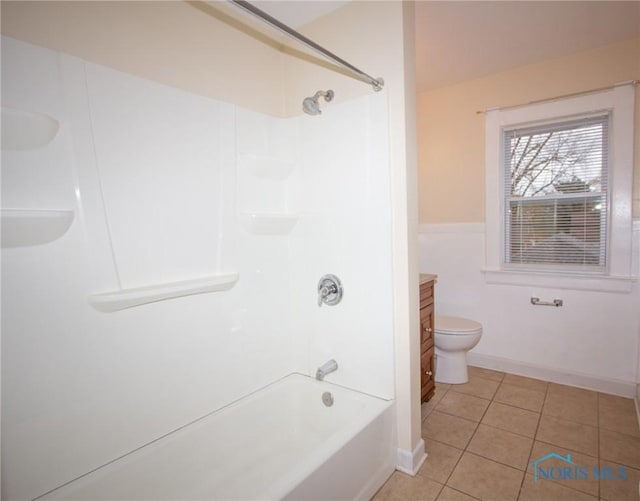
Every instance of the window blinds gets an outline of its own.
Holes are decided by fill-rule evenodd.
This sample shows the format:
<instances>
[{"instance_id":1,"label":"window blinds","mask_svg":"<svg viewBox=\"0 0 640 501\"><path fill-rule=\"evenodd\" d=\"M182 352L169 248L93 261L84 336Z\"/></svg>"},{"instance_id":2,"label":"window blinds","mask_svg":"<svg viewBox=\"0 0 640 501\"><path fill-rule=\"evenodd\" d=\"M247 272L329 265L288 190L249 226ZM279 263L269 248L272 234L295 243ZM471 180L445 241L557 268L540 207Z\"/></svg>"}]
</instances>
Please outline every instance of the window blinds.
<instances>
[{"instance_id":1,"label":"window blinds","mask_svg":"<svg viewBox=\"0 0 640 501\"><path fill-rule=\"evenodd\" d=\"M556 123L503 130L505 187L504 199L505 215L505 264L527 268L574 271L602 271L606 269L608 205L608 113Z\"/></svg>"}]
</instances>

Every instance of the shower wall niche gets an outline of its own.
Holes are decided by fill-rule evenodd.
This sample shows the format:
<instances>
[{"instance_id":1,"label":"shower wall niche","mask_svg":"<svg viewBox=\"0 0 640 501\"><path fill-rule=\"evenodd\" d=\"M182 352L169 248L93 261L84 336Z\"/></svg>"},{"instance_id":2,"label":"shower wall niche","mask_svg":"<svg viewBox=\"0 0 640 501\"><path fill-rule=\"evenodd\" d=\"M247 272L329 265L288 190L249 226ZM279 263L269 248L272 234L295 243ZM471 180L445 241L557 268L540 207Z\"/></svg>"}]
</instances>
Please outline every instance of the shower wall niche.
<instances>
[{"instance_id":1,"label":"shower wall niche","mask_svg":"<svg viewBox=\"0 0 640 501\"><path fill-rule=\"evenodd\" d=\"M237 216L240 223L247 232L256 235L287 235L298 221L298 208L293 205L292 193L297 183L297 158L298 130L296 120L277 119L246 110L239 109L236 114L237 140Z\"/></svg>"},{"instance_id":2,"label":"shower wall niche","mask_svg":"<svg viewBox=\"0 0 640 501\"><path fill-rule=\"evenodd\" d=\"M46 76L56 73L56 62L36 47L25 47L21 54L10 50L2 51L3 69L14 71L16 78L10 79L4 76L2 82L2 248L9 248L37 245L55 241L67 232L75 216L73 189L62 179L69 174L71 166L65 160L64 142L60 137L60 118L63 112L59 85ZM29 81L29 93L24 90L25 80Z\"/></svg>"},{"instance_id":3,"label":"shower wall niche","mask_svg":"<svg viewBox=\"0 0 640 501\"><path fill-rule=\"evenodd\" d=\"M341 367L326 380L392 399L393 395L387 109L385 92L324 109L321 117L275 118L159 84L59 53L2 37L2 106L53 117L60 126L52 140L31 151L2 150L3 210L58 211L72 216L67 229L48 240L2 248L2 429L3 499L32 499L226 405L294 371L312 375L318 365L334 357ZM333 272L342 278L346 294L339 306L318 308L316 288L319 277Z\"/></svg>"}]
</instances>

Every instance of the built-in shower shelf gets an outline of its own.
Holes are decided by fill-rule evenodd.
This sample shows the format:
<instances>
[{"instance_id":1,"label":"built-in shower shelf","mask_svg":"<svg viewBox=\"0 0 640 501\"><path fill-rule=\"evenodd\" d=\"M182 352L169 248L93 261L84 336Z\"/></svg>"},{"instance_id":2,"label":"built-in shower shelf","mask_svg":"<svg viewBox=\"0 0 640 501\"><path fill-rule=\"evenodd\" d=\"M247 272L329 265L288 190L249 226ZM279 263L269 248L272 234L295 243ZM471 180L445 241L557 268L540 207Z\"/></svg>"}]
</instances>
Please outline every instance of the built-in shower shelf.
<instances>
[{"instance_id":1,"label":"built-in shower shelf","mask_svg":"<svg viewBox=\"0 0 640 501\"><path fill-rule=\"evenodd\" d=\"M64 235L71 225L74 217L74 212L70 210L11 209L1 209L2 233L2 248L8 248L38 245L53 241Z\"/></svg>"},{"instance_id":2,"label":"built-in shower shelf","mask_svg":"<svg viewBox=\"0 0 640 501\"><path fill-rule=\"evenodd\" d=\"M51 142L55 137L59 129L59 122L54 118L39 112L34 112L17 109L2 107L1 110L2 132L1 137L1 145L3 150L29 150L41 148Z\"/></svg>"},{"instance_id":3,"label":"built-in shower shelf","mask_svg":"<svg viewBox=\"0 0 640 501\"><path fill-rule=\"evenodd\" d=\"M281 181L287 178L293 170L294 166L293 162L282 159L274 156L251 154L241 154L238 158L238 165L241 170L245 170L258 178L276 181Z\"/></svg>"},{"instance_id":4,"label":"built-in shower shelf","mask_svg":"<svg viewBox=\"0 0 640 501\"><path fill-rule=\"evenodd\" d=\"M149 303L191 295L227 290L233 287L238 280L239 276L237 272L230 272L210 276L198 279L184 281L163 283L137 288L126 289L110 292L91 295L88 300L92 306L101 312L112 312Z\"/></svg>"},{"instance_id":5,"label":"built-in shower shelf","mask_svg":"<svg viewBox=\"0 0 640 501\"><path fill-rule=\"evenodd\" d=\"M277 214L271 213L243 213L239 215L239 219L244 228L250 233L258 235L280 235L289 233L293 228L298 220L299 215L290 213L281 213Z\"/></svg>"}]
</instances>

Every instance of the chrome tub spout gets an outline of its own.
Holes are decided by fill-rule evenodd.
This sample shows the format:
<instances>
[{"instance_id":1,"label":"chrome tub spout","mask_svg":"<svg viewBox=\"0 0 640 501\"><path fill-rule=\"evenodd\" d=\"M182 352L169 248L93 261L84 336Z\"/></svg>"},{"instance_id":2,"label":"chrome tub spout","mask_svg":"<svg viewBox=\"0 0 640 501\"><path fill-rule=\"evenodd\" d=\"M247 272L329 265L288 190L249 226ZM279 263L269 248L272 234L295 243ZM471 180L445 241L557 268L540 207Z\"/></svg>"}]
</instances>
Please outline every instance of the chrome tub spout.
<instances>
[{"instance_id":1,"label":"chrome tub spout","mask_svg":"<svg viewBox=\"0 0 640 501\"><path fill-rule=\"evenodd\" d=\"M327 362L317 369L316 376L316 380L322 381L327 374L337 371L338 367L337 363L333 358Z\"/></svg>"}]
</instances>

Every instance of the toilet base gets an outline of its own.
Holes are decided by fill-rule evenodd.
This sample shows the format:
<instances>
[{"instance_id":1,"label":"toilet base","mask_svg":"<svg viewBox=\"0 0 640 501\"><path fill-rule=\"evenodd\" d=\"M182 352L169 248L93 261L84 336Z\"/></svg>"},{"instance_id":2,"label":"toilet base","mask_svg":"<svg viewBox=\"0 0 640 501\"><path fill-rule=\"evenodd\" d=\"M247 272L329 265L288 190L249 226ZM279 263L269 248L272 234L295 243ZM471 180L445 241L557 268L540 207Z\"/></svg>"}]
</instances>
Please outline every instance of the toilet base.
<instances>
[{"instance_id":1,"label":"toilet base","mask_svg":"<svg viewBox=\"0 0 640 501\"><path fill-rule=\"evenodd\" d=\"M451 352L447 352L440 350L436 347L435 351L436 361L435 379L436 383L455 384L463 384L469 381L468 375L466 351Z\"/></svg>"}]
</instances>

